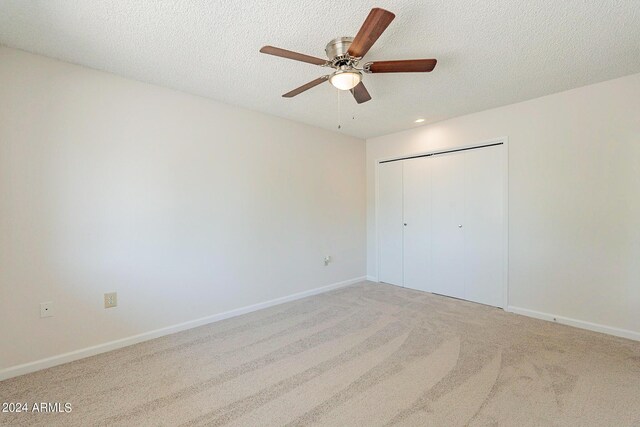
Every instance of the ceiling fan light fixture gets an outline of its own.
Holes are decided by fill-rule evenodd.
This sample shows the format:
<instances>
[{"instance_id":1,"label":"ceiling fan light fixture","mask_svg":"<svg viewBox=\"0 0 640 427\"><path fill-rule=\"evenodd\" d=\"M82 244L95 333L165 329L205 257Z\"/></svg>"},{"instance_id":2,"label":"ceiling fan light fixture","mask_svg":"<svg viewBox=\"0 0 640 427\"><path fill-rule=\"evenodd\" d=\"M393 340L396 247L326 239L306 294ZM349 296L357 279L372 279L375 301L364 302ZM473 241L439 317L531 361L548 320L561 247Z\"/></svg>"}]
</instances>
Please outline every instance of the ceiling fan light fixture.
<instances>
[{"instance_id":1,"label":"ceiling fan light fixture","mask_svg":"<svg viewBox=\"0 0 640 427\"><path fill-rule=\"evenodd\" d=\"M326 45L325 51L328 59L324 59L268 45L261 48L260 52L266 54L311 64L323 67L330 67L337 70L331 74L324 75L282 95L285 98L292 98L310 89L328 81L336 88L343 91L350 90L357 103L361 104L371 100L371 96L362 81L362 72L375 74L380 73L408 73L429 72L433 70L437 63L437 59L417 59L367 62L360 68L355 68L395 18L395 14L381 8L372 8L355 37L339 37L332 40Z\"/></svg>"},{"instance_id":2,"label":"ceiling fan light fixture","mask_svg":"<svg viewBox=\"0 0 640 427\"><path fill-rule=\"evenodd\" d=\"M332 74L329 80L331 84L335 87L340 90L348 90L352 89L360 83L362 79L362 75L360 72L353 70L339 70Z\"/></svg>"}]
</instances>

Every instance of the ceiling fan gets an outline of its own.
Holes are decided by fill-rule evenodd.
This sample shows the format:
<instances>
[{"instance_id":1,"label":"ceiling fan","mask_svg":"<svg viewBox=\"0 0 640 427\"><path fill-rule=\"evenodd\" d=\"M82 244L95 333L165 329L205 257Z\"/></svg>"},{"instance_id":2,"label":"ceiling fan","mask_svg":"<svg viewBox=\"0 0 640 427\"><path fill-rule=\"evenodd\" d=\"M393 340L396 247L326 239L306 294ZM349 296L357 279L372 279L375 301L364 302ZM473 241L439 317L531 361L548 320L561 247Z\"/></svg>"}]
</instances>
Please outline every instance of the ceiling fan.
<instances>
[{"instance_id":1,"label":"ceiling fan","mask_svg":"<svg viewBox=\"0 0 640 427\"><path fill-rule=\"evenodd\" d=\"M380 8L373 8L355 37L339 37L329 42L326 46L325 51L329 59L327 60L271 46L263 46L259 52L336 69L332 73L318 78L283 95L286 98L291 98L324 82L328 81L339 90L350 90L358 104L369 101L371 97L362 81L362 73L429 72L435 68L437 61L433 59L399 60L366 62L361 69L357 67L360 61L390 24L395 17L393 13Z\"/></svg>"}]
</instances>

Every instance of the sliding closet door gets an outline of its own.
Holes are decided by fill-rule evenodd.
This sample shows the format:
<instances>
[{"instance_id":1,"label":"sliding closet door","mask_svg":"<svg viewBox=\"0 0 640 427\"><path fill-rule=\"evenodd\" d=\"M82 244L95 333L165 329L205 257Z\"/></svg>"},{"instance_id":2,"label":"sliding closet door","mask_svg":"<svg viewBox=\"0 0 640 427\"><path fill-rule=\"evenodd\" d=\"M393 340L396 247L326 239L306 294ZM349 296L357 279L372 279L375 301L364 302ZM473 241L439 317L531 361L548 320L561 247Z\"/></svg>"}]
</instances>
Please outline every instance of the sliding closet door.
<instances>
[{"instance_id":1,"label":"sliding closet door","mask_svg":"<svg viewBox=\"0 0 640 427\"><path fill-rule=\"evenodd\" d=\"M431 249L430 241L431 229L431 161L427 156L403 161L404 219L404 286L410 288L426 291L431 291L430 278Z\"/></svg>"},{"instance_id":2,"label":"sliding closet door","mask_svg":"<svg viewBox=\"0 0 640 427\"><path fill-rule=\"evenodd\" d=\"M494 146L465 152L465 213L463 222L465 241L464 249L465 299L499 307L503 307L504 287L503 279L504 267L503 240L504 226L504 200L502 152L504 146Z\"/></svg>"},{"instance_id":3,"label":"sliding closet door","mask_svg":"<svg viewBox=\"0 0 640 427\"><path fill-rule=\"evenodd\" d=\"M403 161L380 163L378 169L378 213L377 217L379 257L378 280L387 283L402 286L403 282Z\"/></svg>"},{"instance_id":4,"label":"sliding closet door","mask_svg":"<svg viewBox=\"0 0 640 427\"><path fill-rule=\"evenodd\" d=\"M504 306L505 284L505 229L503 144L384 163L378 166L378 213L379 281L500 307Z\"/></svg>"},{"instance_id":5,"label":"sliding closet door","mask_svg":"<svg viewBox=\"0 0 640 427\"><path fill-rule=\"evenodd\" d=\"M431 243L431 292L459 298L465 298L465 278L464 243L464 199L465 185L464 155L457 153L430 156L431 180L432 184L431 193L431 238L425 237Z\"/></svg>"}]
</instances>

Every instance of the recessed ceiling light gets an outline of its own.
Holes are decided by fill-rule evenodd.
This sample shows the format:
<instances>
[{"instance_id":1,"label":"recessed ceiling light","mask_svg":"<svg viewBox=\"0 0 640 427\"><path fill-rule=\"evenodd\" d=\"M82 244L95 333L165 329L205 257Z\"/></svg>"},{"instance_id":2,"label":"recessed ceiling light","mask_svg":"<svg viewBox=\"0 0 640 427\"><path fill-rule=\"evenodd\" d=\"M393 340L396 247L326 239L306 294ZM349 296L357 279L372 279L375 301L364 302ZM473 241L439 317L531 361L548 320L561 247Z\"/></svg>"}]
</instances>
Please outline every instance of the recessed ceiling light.
<instances>
[{"instance_id":1,"label":"recessed ceiling light","mask_svg":"<svg viewBox=\"0 0 640 427\"><path fill-rule=\"evenodd\" d=\"M421 123L425 121L425 119L421 118L420 119L416 119L415 122L416 123Z\"/></svg>"}]
</instances>

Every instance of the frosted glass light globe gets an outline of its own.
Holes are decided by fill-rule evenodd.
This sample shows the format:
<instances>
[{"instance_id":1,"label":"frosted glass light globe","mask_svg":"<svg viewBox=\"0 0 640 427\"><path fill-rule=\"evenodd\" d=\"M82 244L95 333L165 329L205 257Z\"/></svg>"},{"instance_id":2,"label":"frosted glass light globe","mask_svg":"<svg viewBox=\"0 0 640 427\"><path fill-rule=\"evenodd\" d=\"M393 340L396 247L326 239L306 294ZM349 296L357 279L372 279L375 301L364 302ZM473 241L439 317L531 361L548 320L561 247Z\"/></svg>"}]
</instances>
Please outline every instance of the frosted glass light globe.
<instances>
[{"instance_id":1,"label":"frosted glass light globe","mask_svg":"<svg viewBox=\"0 0 640 427\"><path fill-rule=\"evenodd\" d=\"M330 77L330 81L333 86L340 90L349 90L353 88L358 85L361 81L362 77L360 73L356 71L337 71Z\"/></svg>"}]
</instances>

